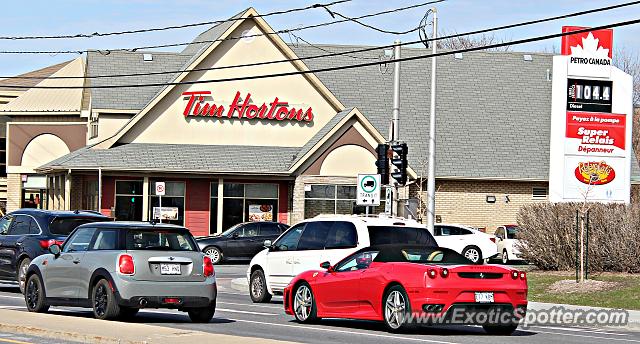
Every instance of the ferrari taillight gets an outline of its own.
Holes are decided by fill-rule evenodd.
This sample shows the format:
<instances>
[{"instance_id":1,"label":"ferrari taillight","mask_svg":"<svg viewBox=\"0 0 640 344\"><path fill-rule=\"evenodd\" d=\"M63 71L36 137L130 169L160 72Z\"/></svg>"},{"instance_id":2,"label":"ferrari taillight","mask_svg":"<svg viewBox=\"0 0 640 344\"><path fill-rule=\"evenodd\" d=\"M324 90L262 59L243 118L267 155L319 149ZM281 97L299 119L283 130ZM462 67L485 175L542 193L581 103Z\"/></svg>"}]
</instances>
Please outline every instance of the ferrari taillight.
<instances>
[{"instance_id":1,"label":"ferrari taillight","mask_svg":"<svg viewBox=\"0 0 640 344\"><path fill-rule=\"evenodd\" d=\"M524 272L520 272L520 276L519 274L521 280L525 280L526 278L526 273Z\"/></svg>"},{"instance_id":2,"label":"ferrari taillight","mask_svg":"<svg viewBox=\"0 0 640 344\"><path fill-rule=\"evenodd\" d=\"M518 271L514 271L516 270L512 271L511 276L513 280L514 278L514 280L518 278L519 274Z\"/></svg>"},{"instance_id":3,"label":"ferrari taillight","mask_svg":"<svg viewBox=\"0 0 640 344\"><path fill-rule=\"evenodd\" d=\"M437 271L434 269L429 269L428 272L428 276L433 279L437 277Z\"/></svg>"},{"instance_id":4,"label":"ferrari taillight","mask_svg":"<svg viewBox=\"0 0 640 344\"><path fill-rule=\"evenodd\" d=\"M118 271L120 274L127 275L133 275L135 272L135 268L134 261L132 256L128 254L123 254L119 256L118 261Z\"/></svg>"},{"instance_id":5,"label":"ferrari taillight","mask_svg":"<svg viewBox=\"0 0 640 344\"><path fill-rule=\"evenodd\" d=\"M440 272L440 276L443 278L447 278L449 276L449 272L447 268L442 268Z\"/></svg>"},{"instance_id":6,"label":"ferrari taillight","mask_svg":"<svg viewBox=\"0 0 640 344\"><path fill-rule=\"evenodd\" d=\"M214 275L214 267L210 257L208 256L204 256L203 261L203 274L205 277L209 277Z\"/></svg>"}]
</instances>

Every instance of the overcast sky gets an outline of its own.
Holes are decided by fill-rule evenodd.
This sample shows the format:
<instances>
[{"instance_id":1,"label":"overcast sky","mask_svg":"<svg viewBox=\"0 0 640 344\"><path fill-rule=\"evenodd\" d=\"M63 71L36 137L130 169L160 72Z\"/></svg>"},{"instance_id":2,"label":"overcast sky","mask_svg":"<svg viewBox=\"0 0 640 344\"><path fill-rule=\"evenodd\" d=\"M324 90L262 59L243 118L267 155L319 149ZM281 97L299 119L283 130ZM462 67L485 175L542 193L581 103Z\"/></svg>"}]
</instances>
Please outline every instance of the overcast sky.
<instances>
[{"instance_id":1,"label":"overcast sky","mask_svg":"<svg viewBox=\"0 0 640 344\"><path fill-rule=\"evenodd\" d=\"M11 1L3 5L4 13L0 36L45 35L103 32L164 26L225 19L251 6L264 13L317 3L325 3L331 0L255 0L251 1L239 0L72 0L57 1L43 0L32 0L27 2ZM590 9L625 2L606 0L448 0L437 5L441 29L447 32L462 32ZM205 26L160 32L106 37L56 40L0 41L0 50L72 50L126 48L157 44L190 42ZM562 25L596 26L621 21L640 18L640 4L613 11L540 24L496 33L498 38L510 40L560 32ZM351 23L347 23L297 32L301 37L313 43L381 45L392 43L396 36L374 32ZM74 58L79 55L0 55L0 76L15 75ZM424 2L427 0L354 0L349 3L336 5L332 8L350 17ZM334 20L322 8L297 13L273 16L266 18L274 29L278 30ZM366 19L366 23L390 30L402 31L417 26L427 7ZM640 50L640 25L614 29L614 46ZM559 38L552 41L545 41L514 47L518 51L532 51L551 50L553 46L559 47ZM418 36L414 33L400 37L403 41L417 40Z\"/></svg>"}]
</instances>

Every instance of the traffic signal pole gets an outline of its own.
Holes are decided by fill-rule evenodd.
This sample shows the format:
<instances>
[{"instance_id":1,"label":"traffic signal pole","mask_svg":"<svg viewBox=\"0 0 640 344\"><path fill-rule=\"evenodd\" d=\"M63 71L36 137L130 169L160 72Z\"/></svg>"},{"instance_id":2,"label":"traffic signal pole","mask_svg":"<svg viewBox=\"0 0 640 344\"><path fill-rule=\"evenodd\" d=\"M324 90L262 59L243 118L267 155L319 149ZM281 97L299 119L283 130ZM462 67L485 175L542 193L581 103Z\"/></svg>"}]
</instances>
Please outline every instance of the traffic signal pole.
<instances>
[{"instance_id":1,"label":"traffic signal pole","mask_svg":"<svg viewBox=\"0 0 640 344\"><path fill-rule=\"evenodd\" d=\"M431 69L431 82L430 97L431 95L430 114L429 140L428 171L427 194L427 228L433 234L435 215L435 170L436 122L435 116L436 72L436 56L435 56L437 48L437 11L434 7L432 10L433 16L433 36L432 51L433 55L431 59L432 64Z\"/></svg>"},{"instance_id":2,"label":"traffic signal pole","mask_svg":"<svg viewBox=\"0 0 640 344\"><path fill-rule=\"evenodd\" d=\"M400 63L399 59L401 58L401 41L396 39L394 50L394 74L393 85L394 89L393 98L393 113L392 127L393 131L392 143L399 140L399 123L400 101ZM398 187L395 182L392 191L392 216L396 216L398 213Z\"/></svg>"}]
</instances>

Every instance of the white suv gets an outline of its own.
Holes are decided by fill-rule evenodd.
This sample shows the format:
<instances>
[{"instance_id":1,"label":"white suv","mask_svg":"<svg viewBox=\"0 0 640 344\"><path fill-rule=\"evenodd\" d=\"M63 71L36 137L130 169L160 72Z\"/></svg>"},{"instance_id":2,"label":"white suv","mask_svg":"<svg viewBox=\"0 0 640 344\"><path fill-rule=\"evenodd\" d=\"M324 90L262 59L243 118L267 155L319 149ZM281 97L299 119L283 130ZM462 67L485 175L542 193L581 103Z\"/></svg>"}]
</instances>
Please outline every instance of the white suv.
<instances>
[{"instance_id":1,"label":"white suv","mask_svg":"<svg viewBox=\"0 0 640 344\"><path fill-rule=\"evenodd\" d=\"M373 217L343 215L321 216L303 221L291 227L273 243L265 242L266 249L257 254L251 261L247 274L249 282L250 296L254 302L268 302L274 294L281 294L284 289L295 276L307 270L318 269L321 263L328 261L334 264L345 257L358 250L365 247L392 243L405 244L416 244L428 246L437 246L436 241L426 227L413 220L393 218L383 216Z\"/></svg>"},{"instance_id":2,"label":"white suv","mask_svg":"<svg viewBox=\"0 0 640 344\"><path fill-rule=\"evenodd\" d=\"M494 237L471 227L457 224L436 224L434 227L434 235L437 242L438 246L451 249L463 255L468 259L475 263L480 263L485 259L494 258L498 253L497 246L493 241Z\"/></svg>"}]
</instances>

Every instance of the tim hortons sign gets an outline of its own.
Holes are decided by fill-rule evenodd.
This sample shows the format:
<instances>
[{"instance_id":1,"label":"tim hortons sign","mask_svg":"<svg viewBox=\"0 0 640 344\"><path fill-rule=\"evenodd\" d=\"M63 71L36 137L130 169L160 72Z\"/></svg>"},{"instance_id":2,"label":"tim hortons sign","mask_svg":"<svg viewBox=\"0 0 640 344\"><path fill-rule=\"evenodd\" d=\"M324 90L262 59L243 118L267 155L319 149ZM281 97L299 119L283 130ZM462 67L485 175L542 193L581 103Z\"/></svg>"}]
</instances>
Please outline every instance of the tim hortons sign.
<instances>
[{"instance_id":1,"label":"tim hortons sign","mask_svg":"<svg viewBox=\"0 0 640 344\"><path fill-rule=\"evenodd\" d=\"M216 104L213 100L212 91L188 91L181 94L187 101L182 113L185 118L190 117L205 117L249 119L258 119L282 121L313 122L314 115L311 107L305 110L289 107L289 103L281 100L276 96L272 102L260 105L252 104L251 93L247 93L243 99L241 94L238 90L232 103L227 106Z\"/></svg>"}]
</instances>

